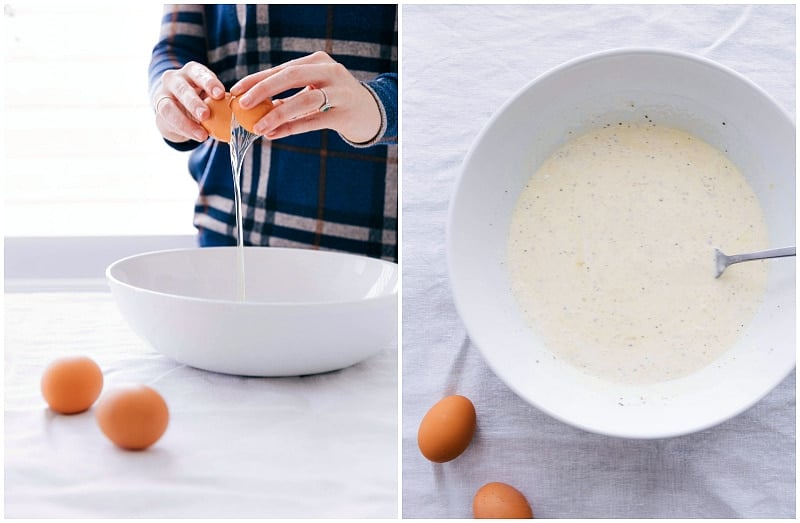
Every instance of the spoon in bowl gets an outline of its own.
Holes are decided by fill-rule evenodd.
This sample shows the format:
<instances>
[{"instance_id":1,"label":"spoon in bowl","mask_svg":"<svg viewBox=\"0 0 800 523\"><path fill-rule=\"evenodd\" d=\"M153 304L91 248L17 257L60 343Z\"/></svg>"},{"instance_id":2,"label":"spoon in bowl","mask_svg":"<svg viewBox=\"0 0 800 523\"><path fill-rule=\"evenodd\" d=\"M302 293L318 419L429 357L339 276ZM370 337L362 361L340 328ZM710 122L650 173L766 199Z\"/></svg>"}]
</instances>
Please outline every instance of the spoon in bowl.
<instances>
[{"instance_id":1,"label":"spoon in bowl","mask_svg":"<svg viewBox=\"0 0 800 523\"><path fill-rule=\"evenodd\" d=\"M796 246L765 250L751 253L747 253L732 255L726 255L716 247L715 249L716 271L716 278L719 278L727 267L733 264L752 260L772 258L795 256Z\"/></svg>"}]
</instances>

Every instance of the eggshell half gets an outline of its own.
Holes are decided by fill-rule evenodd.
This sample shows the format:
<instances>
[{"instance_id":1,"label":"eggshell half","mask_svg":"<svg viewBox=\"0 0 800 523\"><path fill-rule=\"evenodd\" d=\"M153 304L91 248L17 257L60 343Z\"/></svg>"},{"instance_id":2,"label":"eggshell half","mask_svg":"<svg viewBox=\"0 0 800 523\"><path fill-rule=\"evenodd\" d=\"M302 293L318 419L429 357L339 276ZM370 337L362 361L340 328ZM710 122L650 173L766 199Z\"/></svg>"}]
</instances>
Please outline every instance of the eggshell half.
<instances>
[{"instance_id":1,"label":"eggshell half","mask_svg":"<svg viewBox=\"0 0 800 523\"><path fill-rule=\"evenodd\" d=\"M231 126L232 114L231 103L232 97L230 93L226 93L224 98L219 100L207 98L203 101L210 108L210 117L200 123L208 132L213 137L222 142L229 143L231 138Z\"/></svg>"},{"instance_id":2,"label":"eggshell half","mask_svg":"<svg viewBox=\"0 0 800 523\"><path fill-rule=\"evenodd\" d=\"M231 104L231 108L239 124L251 133L255 133L254 128L257 122L273 109L273 104L271 100L266 100L247 110L241 108L237 97L233 97Z\"/></svg>"}]
</instances>

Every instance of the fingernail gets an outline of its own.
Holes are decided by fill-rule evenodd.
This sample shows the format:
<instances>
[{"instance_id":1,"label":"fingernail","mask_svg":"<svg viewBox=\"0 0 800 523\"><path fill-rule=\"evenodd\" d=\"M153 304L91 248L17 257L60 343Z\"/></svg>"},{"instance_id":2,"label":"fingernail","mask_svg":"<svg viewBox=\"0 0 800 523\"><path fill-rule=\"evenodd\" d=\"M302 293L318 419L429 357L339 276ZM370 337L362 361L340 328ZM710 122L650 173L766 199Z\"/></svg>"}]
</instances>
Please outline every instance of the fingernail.
<instances>
[{"instance_id":1,"label":"fingernail","mask_svg":"<svg viewBox=\"0 0 800 523\"><path fill-rule=\"evenodd\" d=\"M254 127L254 131L258 134L262 134L263 135L267 129L267 126L262 124L259 124Z\"/></svg>"},{"instance_id":2,"label":"fingernail","mask_svg":"<svg viewBox=\"0 0 800 523\"><path fill-rule=\"evenodd\" d=\"M246 109L250 108L251 102L251 97L246 94L239 97L239 103L242 108Z\"/></svg>"},{"instance_id":3,"label":"fingernail","mask_svg":"<svg viewBox=\"0 0 800 523\"><path fill-rule=\"evenodd\" d=\"M224 90L222 88L218 87L214 87L212 90L212 96L216 98L220 97L224 94Z\"/></svg>"},{"instance_id":4,"label":"fingernail","mask_svg":"<svg viewBox=\"0 0 800 523\"><path fill-rule=\"evenodd\" d=\"M202 108L198 108L195 113L198 120L202 121L206 116L206 111Z\"/></svg>"}]
</instances>

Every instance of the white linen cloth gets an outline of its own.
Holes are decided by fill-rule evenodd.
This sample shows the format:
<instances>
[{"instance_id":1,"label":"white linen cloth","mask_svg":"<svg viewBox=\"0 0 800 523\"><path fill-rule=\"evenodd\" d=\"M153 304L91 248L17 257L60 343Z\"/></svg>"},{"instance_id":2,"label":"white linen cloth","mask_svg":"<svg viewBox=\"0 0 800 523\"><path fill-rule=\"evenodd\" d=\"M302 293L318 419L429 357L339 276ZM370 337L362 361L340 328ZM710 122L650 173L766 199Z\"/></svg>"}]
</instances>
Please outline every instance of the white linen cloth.
<instances>
[{"instance_id":1,"label":"white linen cloth","mask_svg":"<svg viewBox=\"0 0 800 523\"><path fill-rule=\"evenodd\" d=\"M183 366L157 353L132 333L118 312L109 293L77 293L5 294L5 517L133 518L170 517L195 518L274 517L396 517L398 511L397 390L397 351L391 347L357 365L336 372L300 378L246 378L213 373ZM139 452L119 450L99 431L92 411L69 416L55 414L47 406L40 393L41 372L56 356L85 355L94 359L104 372L104 390L126 383L151 385L165 398L171 414L165 435L149 449Z\"/></svg>"},{"instance_id":2,"label":"white linen cloth","mask_svg":"<svg viewBox=\"0 0 800 523\"><path fill-rule=\"evenodd\" d=\"M403 518L469 518L474 491L489 481L504 481L524 492L538 518L795 517L795 373L758 404L725 424L691 435L664 440L632 441L591 434L556 421L519 398L493 374L469 340L453 304L446 271L445 232L448 204L466 151L492 113L513 94L542 73L566 61L592 52L621 47L658 47L694 53L722 63L760 85L792 116L795 110L795 6L695 5L590 5L444 6L404 5L402 11L402 80L403 326L402 370ZM473 399L478 415L478 430L469 449L455 461L439 465L424 460L416 445L416 432L422 416L439 398L456 392Z\"/></svg>"}]
</instances>

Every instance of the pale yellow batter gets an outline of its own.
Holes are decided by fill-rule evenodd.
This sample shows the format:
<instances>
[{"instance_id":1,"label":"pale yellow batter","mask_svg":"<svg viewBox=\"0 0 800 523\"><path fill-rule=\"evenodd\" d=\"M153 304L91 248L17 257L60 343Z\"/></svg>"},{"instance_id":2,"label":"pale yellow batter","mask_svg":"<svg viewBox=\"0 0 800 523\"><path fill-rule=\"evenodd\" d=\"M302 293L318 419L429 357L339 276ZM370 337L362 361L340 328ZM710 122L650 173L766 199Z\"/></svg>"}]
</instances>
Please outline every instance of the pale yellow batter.
<instances>
[{"instance_id":1,"label":"pale yellow batter","mask_svg":"<svg viewBox=\"0 0 800 523\"><path fill-rule=\"evenodd\" d=\"M721 151L684 132L646 122L608 125L571 140L557 151L534 173L516 204L510 227L508 254L513 291L532 327L541 335L546 346L558 356L593 375L621 383L652 383L686 375L709 364L734 344L760 304L766 282L765 262L740 263L715 280L713 246L731 254L767 248L767 229L759 203L743 176Z\"/></svg>"}]
</instances>

